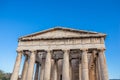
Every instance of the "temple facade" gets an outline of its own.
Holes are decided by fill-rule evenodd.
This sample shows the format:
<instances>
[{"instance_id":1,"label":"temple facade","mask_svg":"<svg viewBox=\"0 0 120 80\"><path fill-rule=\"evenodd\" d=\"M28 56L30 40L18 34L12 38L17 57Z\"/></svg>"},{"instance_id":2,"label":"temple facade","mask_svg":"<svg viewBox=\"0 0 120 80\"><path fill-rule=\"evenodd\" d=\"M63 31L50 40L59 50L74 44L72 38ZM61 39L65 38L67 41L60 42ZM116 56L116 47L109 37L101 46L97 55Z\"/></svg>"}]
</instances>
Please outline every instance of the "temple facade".
<instances>
[{"instance_id":1,"label":"temple facade","mask_svg":"<svg viewBox=\"0 0 120 80\"><path fill-rule=\"evenodd\" d=\"M108 80L108 74L106 62L105 54L105 43L104 45L106 34L95 32L81 30L77 30L68 28L57 27L51 29L35 33L21 37L20 37L18 41L17 54L16 60L13 72L11 78L11 80L18 80L18 79L20 68L22 57L25 57L23 69L22 68L21 80Z\"/></svg>"}]
</instances>

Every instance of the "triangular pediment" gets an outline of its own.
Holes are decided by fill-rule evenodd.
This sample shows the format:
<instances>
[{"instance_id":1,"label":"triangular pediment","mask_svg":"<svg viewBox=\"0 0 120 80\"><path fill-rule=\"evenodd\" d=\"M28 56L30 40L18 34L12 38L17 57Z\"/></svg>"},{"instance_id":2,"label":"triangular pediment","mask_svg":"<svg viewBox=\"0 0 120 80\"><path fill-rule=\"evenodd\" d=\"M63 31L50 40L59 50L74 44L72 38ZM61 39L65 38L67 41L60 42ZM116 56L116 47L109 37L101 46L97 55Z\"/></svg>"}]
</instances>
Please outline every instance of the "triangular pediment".
<instances>
[{"instance_id":1,"label":"triangular pediment","mask_svg":"<svg viewBox=\"0 0 120 80\"><path fill-rule=\"evenodd\" d=\"M24 40L33 39L31 40L38 39L49 39L64 38L73 38L77 37L75 38L79 37L83 37L96 36L105 36L105 34L94 32L81 30L77 30L68 28L60 28L56 27L58 28L54 28L47 30L35 33L25 36L24 36L19 39Z\"/></svg>"}]
</instances>

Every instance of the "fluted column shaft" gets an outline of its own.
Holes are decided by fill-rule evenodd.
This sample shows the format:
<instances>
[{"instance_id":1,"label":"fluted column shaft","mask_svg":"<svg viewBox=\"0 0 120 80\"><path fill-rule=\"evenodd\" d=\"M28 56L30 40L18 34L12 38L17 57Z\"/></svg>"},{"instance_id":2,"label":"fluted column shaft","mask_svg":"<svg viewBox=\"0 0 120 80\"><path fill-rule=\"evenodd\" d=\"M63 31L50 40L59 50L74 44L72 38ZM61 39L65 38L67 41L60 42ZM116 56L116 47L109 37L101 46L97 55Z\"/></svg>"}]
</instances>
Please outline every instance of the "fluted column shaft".
<instances>
[{"instance_id":1,"label":"fluted column shaft","mask_svg":"<svg viewBox=\"0 0 120 80\"><path fill-rule=\"evenodd\" d=\"M36 52L35 51L31 51L30 60L28 70L27 75L27 79L25 80L32 80L33 78L34 69L35 59L35 54Z\"/></svg>"},{"instance_id":2,"label":"fluted column shaft","mask_svg":"<svg viewBox=\"0 0 120 80\"><path fill-rule=\"evenodd\" d=\"M12 75L10 80L17 80L18 79L20 66L22 55L22 51L17 51L17 56L16 61Z\"/></svg>"},{"instance_id":3,"label":"fluted column shaft","mask_svg":"<svg viewBox=\"0 0 120 80\"><path fill-rule=\"evenodd\" d=\"M97 63L98 75L98 80L102 80L101 73L101 68L99 62L100 64L99 59L97 56Z\"/></svg>"},{"instance_id":4,"label":"fluted column shaft","mask_svg":"<svg viewBox=\"0 0 120 80\"><path fill-rule=\"evenodd\" d=\"M46 56L45 65L44 78L44 80L50 80L51 67L51 55L50 51L48 51Z\"/></svg>"},{"instance_id":5,"label":"fluted column shaft","mask_svg":"<svg viewBox=\"0 0 120 80\"><path fill-rule=\"evenodd\" d=\"M54 76L54 62L55 64L54 59L51 59L51 70L50 77L51 75L50 80L53 80Z\"/></svg>"},{"instance_id":6,"label":"fluted column shaft","mask_svg":"<svg viewBox=\"0 0 120 80\"><path fill-rule=\"evenodd\" d=\"M95 77L96 77L95 74L95 67L94 64L92 68L91 66L90 73L90 79L92 80L96 80Z\"/></svg>"},{"instance_id":7,"label":"fluted column shaft","mask_svg":"<svg viewBox=\"0 0 120 80\"><path fill-rule=\"evenodd\" d=\"M67 50L64 51L63 62L63 67L62 76L62 80L70 80L69 69L69 54Z\"/></svg>"},{"instance_id":8,"label":"fluted column shaft","mask_svg":"<svg viewBox=\"0 0 120 80\"><path fill-rule=\"evenodd\" d=\"M53 73L53 80L57 80L58 75L57 70L57 60L54 60Z\"/></svg>"},{"instance_id":9,"label":"fluted column shaft","mask_svg":"<svg viewBox=\"0 0 120 80\"><path fill-rule=\"evenodd\" d=\"M22 80L26 80L27 73L28 65L29 65L28 62L28 57L29 56L25 55L24 68L23 66L22 76Z\"/></svg>"},{"instance_id":10,"label":"fluted column shaft","mask_svg":"<svg viewBox=\"0 0 120 80\"><path fill-rule=\"evenodd\" d=\"M34 80L38 80L39 72L39 65L40 67L39 63L36 63L36 68Z\"/></svg>"},{"instance_id":11,"label":"fluted column shaft","mask_svg":"<svg viewBox=\"0 0 120 80\"><path fill-rule=\"evenodd\" d=\"M88 70L88 64L87 51L85 48L83 51L82 49L82 80L89 80L89 76L88 73L89 75Z\"/></svg>"},{"instance_id":12,"label":"fluted column shaft","mask_svg":"<svg viewBox=\"0 0 120 80\"><path fill-rule=\"evenodd\" d=\"M45 61L43 58L42 61L40 69L40 80L43 80L44 74Z\"/></svg>"},{"instance_id":13,"label":"fluted column shaft","mask_svg":"<svg viewBox=\"0 0 120 80\"><path fill-rule=\"evenodd\" d=\"M104 53L104 49L100 50L100 51L98 55L99 61L100 61L101 73L102 80L110 80L108 79L108 75L107 68L106 61Z\"/></svg>"},{"instance_id":14,"label":"fluted column shaft","mask_svg":"<svg viewBox=\"0 0 120 80\"><path fill-rule=\"evenodd\" d=\"M58 79L56 80L62 80L62 76L61 78L62 72L62 64L63 60L61 59L59 59L58 62Z\"/></svg>"},{"instance_id":15,"label":"fluted column shaft","mask_svg":"<svg viewBox=\"0 0 120 80\"><path fill-rule=\"evenodd\" d=\"M69 70L70 73L70 80L72 80L72 58L70 61L70 67L69 65L70 69L69 67L70 71Z\"/></svg>"},{"instance_id":16,"label":"fluted column shaft","mask_svg":"<svg viewBox=\"0 0 120 80\"><path fill-rule=\"evenodd\" d=\"M81 66L81 59L79 59L79 80L81 80L81 69L82 71Z\"/></svg>"},{"instance_id":17,"label":"fluted column shaft","mask_svg":"<svg viewBox=\"0 0 120 80\"><path fill-rule=\"evenodd\" d=\"M99 80L99 75L98 72L99 74L98 69L98 61L96 56L95 66L95 70L96 78L95 80Z\"/></svg>"},{"instance_id":18,"label":"fluted column shaft","mask_svg":"<svg viewBox=\"0 0 120 80\"><path fill-rule=\"evenodd\" d=\"M99 80L97 79L98 75L97 77L97 71L96 67L97 63L96 62L97 60L96 59L97 51L95 50L92 51L93 60L93 64L90 74L91 72L92 78L92 80ZM94 63L94 61L95 61L95 62Z\"/></svg>"}]
</instances>

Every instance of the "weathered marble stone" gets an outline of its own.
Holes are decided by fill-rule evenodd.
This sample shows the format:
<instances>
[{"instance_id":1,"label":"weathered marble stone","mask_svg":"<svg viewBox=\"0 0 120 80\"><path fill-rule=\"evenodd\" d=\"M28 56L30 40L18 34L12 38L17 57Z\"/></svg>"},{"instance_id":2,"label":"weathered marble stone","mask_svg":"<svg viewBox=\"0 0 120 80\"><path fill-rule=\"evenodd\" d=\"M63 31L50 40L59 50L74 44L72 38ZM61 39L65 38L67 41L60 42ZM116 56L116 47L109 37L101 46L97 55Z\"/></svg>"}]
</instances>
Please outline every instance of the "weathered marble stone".
<instances>
[{"instance_id":1,"label":"weathered marble stone","mask_svg":"<svg viewBox=\"0 0 120 80\"><path fill-rule=\"evenodd\" d=\"M22 51L17 51L18 53L16 60L16 61L12 75L10 80L17 80L19 75L18 76L19 72L20 66L22 55Z\"/></svg>"},{"instance_id":2,"label":"weathered marble stone","mask_svg":"<svg viewBox=\"0 0 120 80\"><path fill-rule=\"evenodd\" d=\"M103 50L105 50L105 46L104 42L106 35L106 34L95 32L88 31L82 30L78 30L66 28L57 27L51 29L39 32L24 36L19 38L18 46L17 48L18 54L13 72L12 77L11 75L11 80L17 80L19 72L21 59L22 58L22 54L24 54L27 56L24 62L24 66L22 70L23 70L21 76L22 74L22 80L68 80L108 80L108 75L106 63L105 55ZM36 68L34 68L34 65L37 64Z\"/></svg>"},{"instance_id":3,"label":"weathered marble stone","mask_svg":"<svg viewBox=\"0 0 120 80\"><path fill-rule=\"evenodd\" d=\"M29 64L28 61L28 57L29 56L25 55L24 68L23 66L22 76L22 80L26 80L27 73Z\"/></svg>"}]
</instances>

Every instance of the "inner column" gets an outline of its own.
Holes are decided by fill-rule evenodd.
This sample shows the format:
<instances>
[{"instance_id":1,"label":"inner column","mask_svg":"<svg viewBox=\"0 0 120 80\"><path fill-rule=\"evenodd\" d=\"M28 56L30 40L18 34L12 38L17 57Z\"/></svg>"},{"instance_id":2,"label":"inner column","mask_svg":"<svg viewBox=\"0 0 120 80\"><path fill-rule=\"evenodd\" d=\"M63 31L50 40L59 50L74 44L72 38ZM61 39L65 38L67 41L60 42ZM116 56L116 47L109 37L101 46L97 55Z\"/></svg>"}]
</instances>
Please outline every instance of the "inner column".
<instances>
[{"instance_id":1,"label":"inner column","mask_svg":"<svg viewBox=\"0 0 120 80\"><path fill-rule=\"evenodd\" d=\"M46 57L45 64L44 76L44 80L50 80L51 76L50 72L51 74L51 51L49 50L48 49Z\"/></svg>"},{"instance_id":2,"label":"inner column","mask_svg":"<svg viewBox=\"0 0 120 80\"><path fill-rule=\"evenodd\" d=\"M38 63L36 63L36 68L34 80L38 80L39 76L40 64Z\"/></svg>"},{"instance_id":3,"label":"inner column","mask_svg":"<svg viewBox=\"0 0 120 80\"><path fill-rule=\"evenodd\" d=\"M64 50L63 61L63 67L62 76L62 80L70 80L69 69L69 54L68 50Z\"/></svg>"},{"instance_id":4,"label":"inner column","mask_svg":"<svg viewBox=\"0 0 120 80\"><path fill-rule=\"evenodd\" d=\"M82 49L82 80L89 80L88 65L88 60L87 53L87 49Z\"/></svg>"}]
</instances>

